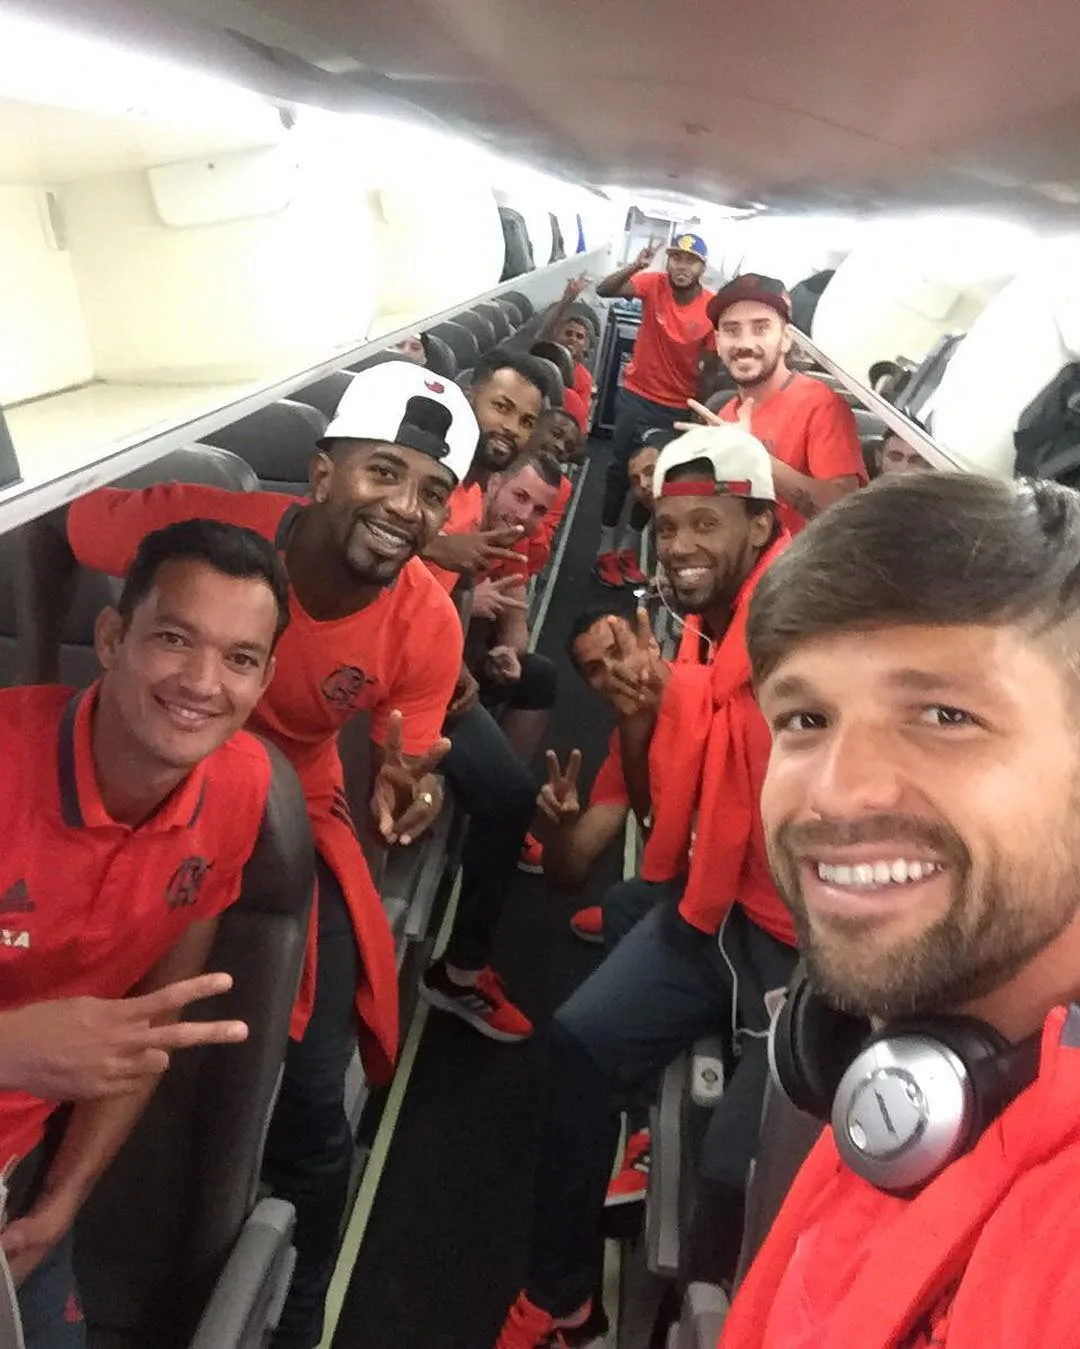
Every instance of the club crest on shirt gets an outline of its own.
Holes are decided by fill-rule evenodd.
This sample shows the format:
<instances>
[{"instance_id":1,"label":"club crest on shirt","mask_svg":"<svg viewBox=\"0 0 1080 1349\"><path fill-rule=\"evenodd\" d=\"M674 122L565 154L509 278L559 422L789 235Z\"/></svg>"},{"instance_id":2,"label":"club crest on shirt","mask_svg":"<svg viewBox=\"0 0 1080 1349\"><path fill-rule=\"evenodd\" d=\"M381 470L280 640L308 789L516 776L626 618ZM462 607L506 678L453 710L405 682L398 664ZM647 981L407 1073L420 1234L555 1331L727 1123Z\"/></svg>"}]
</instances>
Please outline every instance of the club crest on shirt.
<instances>
[{"instance_id":1,"label":"club crest on shirt","mask_svg":"<svg viewBox=\"0 0 1080 1349\"><path fill-rule=\"evenodd\" d=\"M353 708L357 706L357 700L368 684L375 682L359 668L352 666L341 666L322 682L322 692L328 703L335 708Z\"/></svg>"},{"instance_id":2,"label":"club crest on shirt","mask_svg":"<svg viewBox=\"0 0 1080 1349\"><path fill-rule=\"evenodd\" d=\"M194 905L197 900L202 884L214 864L199 856L194 855L183 859L172 875L166 889L165 896L166 905L172 910Z\"/></svg>"}]
</instances>

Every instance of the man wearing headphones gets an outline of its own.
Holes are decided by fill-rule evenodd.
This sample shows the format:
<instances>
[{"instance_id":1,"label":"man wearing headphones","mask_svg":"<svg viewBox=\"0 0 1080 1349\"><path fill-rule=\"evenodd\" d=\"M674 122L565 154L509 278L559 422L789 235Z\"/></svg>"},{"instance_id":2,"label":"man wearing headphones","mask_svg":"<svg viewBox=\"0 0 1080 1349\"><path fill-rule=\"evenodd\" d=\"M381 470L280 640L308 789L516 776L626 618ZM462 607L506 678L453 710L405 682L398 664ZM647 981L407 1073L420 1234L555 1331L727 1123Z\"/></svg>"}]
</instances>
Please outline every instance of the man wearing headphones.
<instances>
[{"instance_id":1,"label":"man wearing headphones","mask_svg":"<svg viewBox=\"0 0 1080 1349\"><path fill-rule=\"evenodd\" d=\"M773 1030L773 1073L795 1104L831 1123L804 1164L735 1302L720 1343L724 1349L830 1346L864 1349L1063 1349L1080 1344L1080 1213L1080 839L1076 648L1080 611L1080 496L1059 484L917 473L883 483L841 502L810 527L762 579L751 607L748 641L757 693L774 738L761 808L772 867L797 929L809 976L793 990Z\"/></svg>"}]
</instances>

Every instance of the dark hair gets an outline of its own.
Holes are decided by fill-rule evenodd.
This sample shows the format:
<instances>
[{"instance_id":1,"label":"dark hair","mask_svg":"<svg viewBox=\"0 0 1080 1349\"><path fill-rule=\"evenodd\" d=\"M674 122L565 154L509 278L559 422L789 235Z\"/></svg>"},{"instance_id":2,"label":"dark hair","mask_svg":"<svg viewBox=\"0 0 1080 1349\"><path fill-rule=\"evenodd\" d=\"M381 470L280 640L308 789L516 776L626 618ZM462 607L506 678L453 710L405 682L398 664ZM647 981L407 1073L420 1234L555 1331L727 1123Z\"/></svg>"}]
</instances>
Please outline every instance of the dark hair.
<instances>
[{"instance_id":1,"label":"dark hair","mask_svg":"<svg viewBox=\"0 0 1080 1349\"><path fill-rule=\"evenodd\" d=\"M901 624L928 626L1019 624L1039 636L1080 617L1080 493L1056 483L1021 479L1010 483L968 474L917 474L882 480L839 501L812 523L762 576L752 601L748 624L748 642L755 682L765 679L798 643L838 631Z\"/></svg>"},{"instance_id":2,"label":"dark hair","mask_svg":"<svg viewBox=\"0 0 1080 1349\"><path fill-rule=\"evenodd\" d=\"M552 400L551 383L548 373L539 359L529 354L503 347L496 347L478 360L473 371L470 387L479 388L488 382L499 370L510 369L538 389L545 399Z\"/></svg>"},{"instance_id":3,"label":"dark hair","mask_svg":"<svg viewBox=\"0 0 1080 1349\"><path fill-rule=\"evenodd\" d=\"M261 580L270 588L276 601L278 617L275 627L274 646L289 622L289 585L284 565L271 543L253 530L211 519L189 519L174 523L147 535L142 539L129 570L116 607L126 632L135 610L151 592L161 567L171 561L198 561L225 575L236 578Z\"/></svg>"},{"instance_id":4,"label":"dark hair","mask_svg":"<svg viewBox=\"0 0 1080 1349\"><path fill-rule=\"evenodd\" d=\"M561 484L563 476L562 470L555 458L545 451L524 451L516 456L499 475L505 480L514 477L526 468L531 467L548 486L557 487Z\"/></svg>"},{"instance_id":5,"label":"dark hair","mask_svg":"<svg viewBox=\"0 0 1080 1349\"><path fill-rule=\"evenodd\" d=\"M654 450L658 453L680 436L681 433L663 428L651 428L645 432L639 444L631 450L627 460L627 464L643 451L648 450Z\"/></svg>"},{"instance_id":6,"label":"dark hair","mask_svg":"<svg viewBox=\"0 0 1080 1349\"><path fill-rule=\"evenodd\" d=\"M576 418L572 412L564 406L550 406L544 408L537 419L537 426L546 421L561 417L569 420L579 434L583 434Z\"/></svg>"},{"instance_id":7,"label":"dark hair","mask_svg":"<svg viewBox=\"0 0 1080 1349\"><path fill-rule=\"evenodd\" d=\"M581 612L572 621L566 643L567 655L575 670L580 674L581 670L575 651L575 645L578 639L601 621L611 618L629 621L628 615L614 608L596 605Z\"/></svg>"}]
</instances>

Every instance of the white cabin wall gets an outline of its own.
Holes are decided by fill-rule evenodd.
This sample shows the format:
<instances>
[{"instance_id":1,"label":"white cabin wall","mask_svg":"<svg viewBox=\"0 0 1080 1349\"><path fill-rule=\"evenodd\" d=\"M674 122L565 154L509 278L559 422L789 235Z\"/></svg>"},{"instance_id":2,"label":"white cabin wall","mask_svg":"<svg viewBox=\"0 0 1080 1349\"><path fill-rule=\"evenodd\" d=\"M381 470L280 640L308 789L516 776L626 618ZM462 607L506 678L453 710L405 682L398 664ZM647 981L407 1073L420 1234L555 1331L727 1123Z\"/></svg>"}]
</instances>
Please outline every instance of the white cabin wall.
<instances>
[{"instance_id":1,"label":"white cabin wall","mask_svg":"<svg viewBox=\"0 0 1080 1349\"><path fill-rule=\"evenodd\" d=\"M0 404L10 404L88 381L93 375L93 358L83 317L70 253L49 246L45 224L45 190L31 186L0 185L0 276L3 282L0 297Z\"/></svg>"},{"instance_id":2,"label":"white cabin wall","mask_svg":"<svg viewBox=\"0 0 1080 1349\"><path fill-rule=\"evenodd\" d=\"M121 173L71 184L63 194L74 263L98 376L115 381L166 383L237 381L294 368L339 346L355 345L367 335L376 307L376 238L369 195L352 175L334 171L324 160L301 164L290 205L265 217L173 228L163 225L153 203L147 172Z\"/></svg>"},{"instance_id":3,"label":"white cabin wall","mask_svg":"<svg viewBox=\"0 0 1080 1349\"><path fill-rule=\"evenodd\" d=\"M376 313L369 336L375 338L497 286L504 262L504 242L494 194L484 182L430 173L410 184L396 184L373 193L371 206L378 255Z\"/></svg>"}]
</instances>

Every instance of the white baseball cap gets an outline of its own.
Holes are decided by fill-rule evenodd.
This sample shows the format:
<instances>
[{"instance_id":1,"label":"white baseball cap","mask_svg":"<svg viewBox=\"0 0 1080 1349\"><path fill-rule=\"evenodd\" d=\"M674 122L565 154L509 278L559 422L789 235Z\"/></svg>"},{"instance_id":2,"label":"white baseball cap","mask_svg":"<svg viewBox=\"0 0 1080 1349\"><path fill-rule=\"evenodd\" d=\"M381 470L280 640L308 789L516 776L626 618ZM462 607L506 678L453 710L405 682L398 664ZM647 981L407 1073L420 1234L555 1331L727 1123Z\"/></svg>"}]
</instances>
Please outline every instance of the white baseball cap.
<instances>
[{"instance_id":1,"label":"white baseball cap","mask_svg":"<svg viewBox=\"0 0 1080 1349\"><path fill-rule=\"evenodd\" d=\"M705 460L712 466L715 482L712 491L751 499L776 501L769 455L763 444L740 426L732 424L717 427L701 426L688 431L662 449L654 471L653 488L655 497L689 494L708 485L692 483L671 483L665 488L665 480L674 470L695 461Z\"/></svg>"},{"instance_id":2,"label":"white baseball cap","mask_svg":"<svg viewBox=\"0 0 1080 1349\"><path fill-rule=\"evenodd\" d=\"M323 446L334 440L372 440L419 450L444 465L461 481L471 466L480 436L479 426L465 394L456 383L404 359L381 363L355 374L319 444Z\"/></svg>"}]
</instances>

